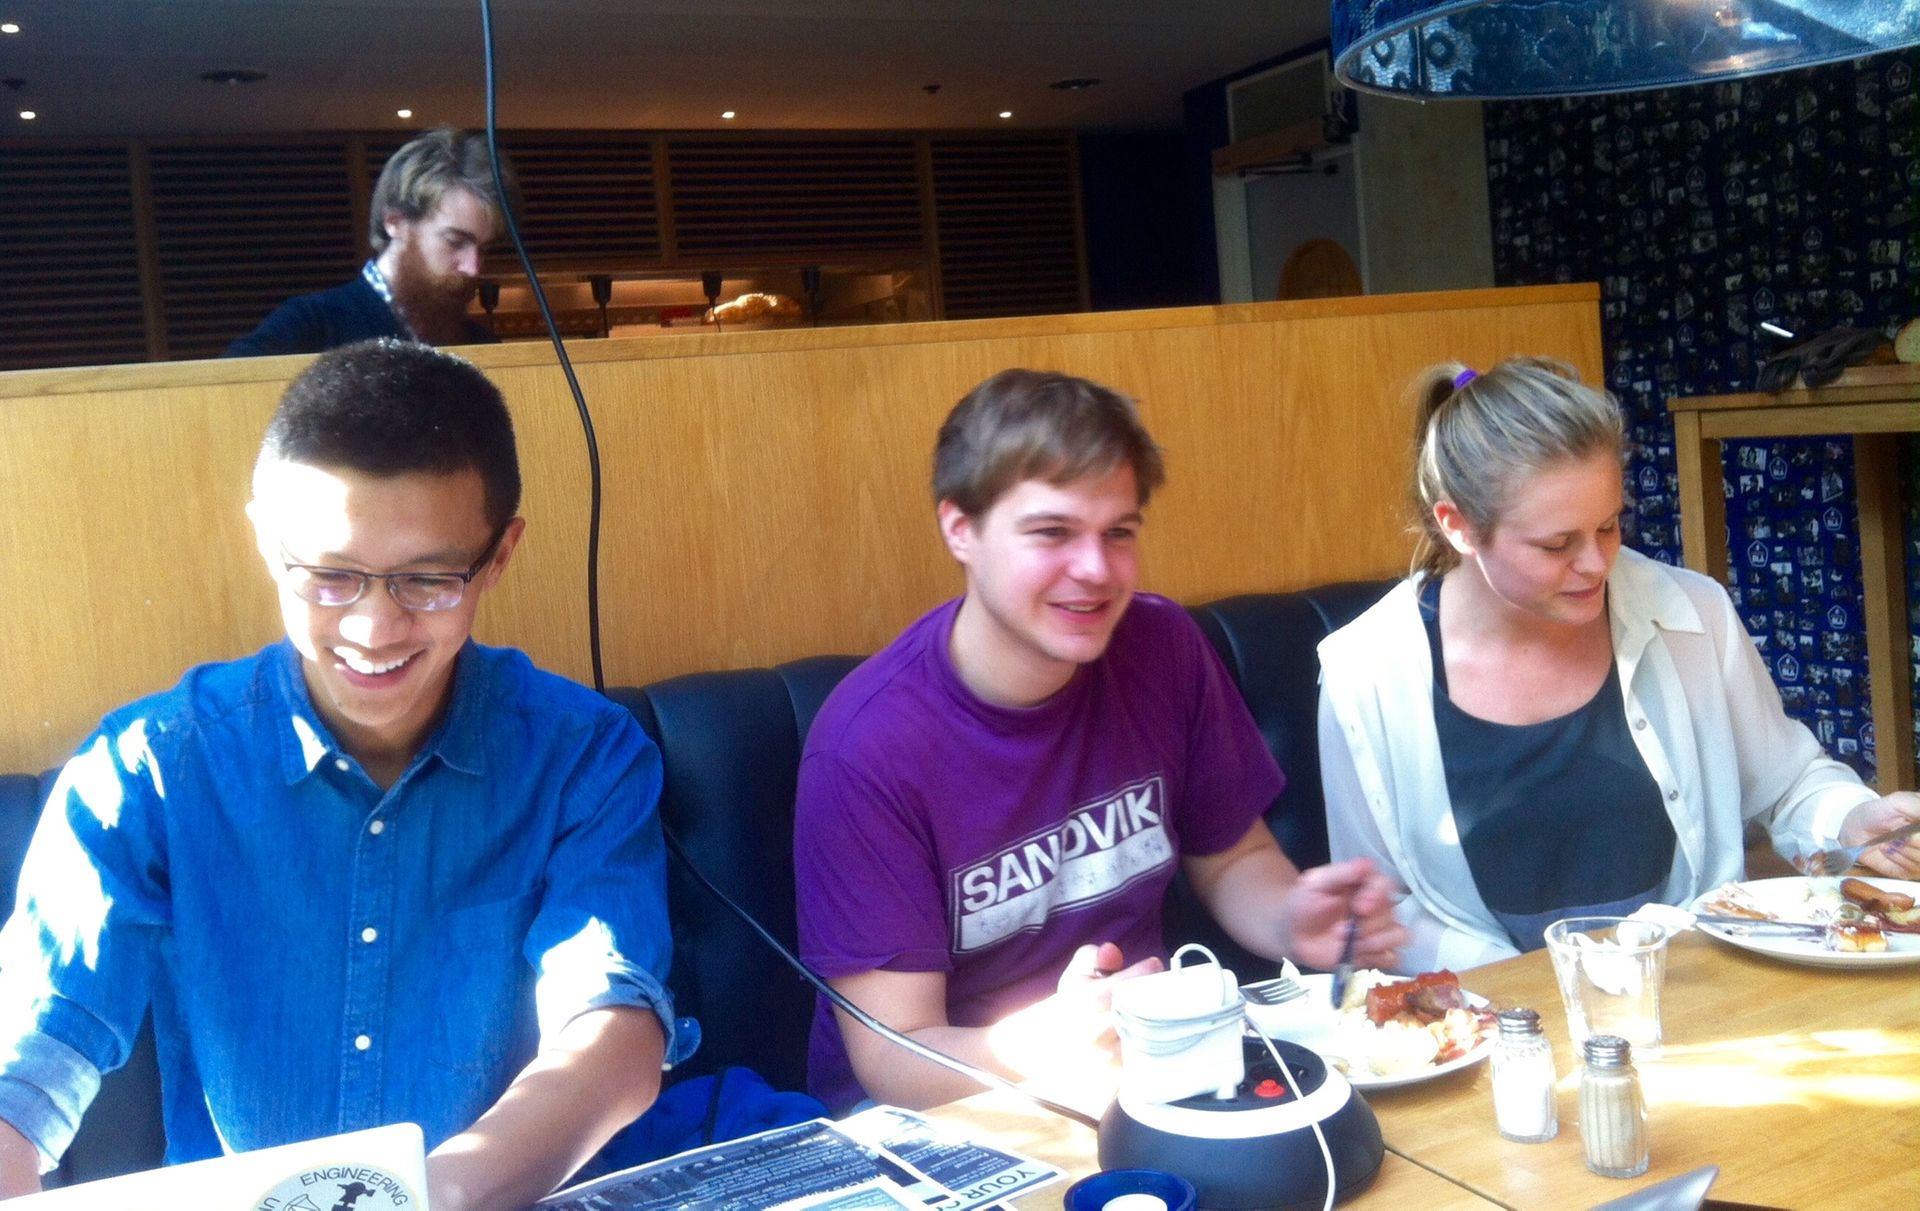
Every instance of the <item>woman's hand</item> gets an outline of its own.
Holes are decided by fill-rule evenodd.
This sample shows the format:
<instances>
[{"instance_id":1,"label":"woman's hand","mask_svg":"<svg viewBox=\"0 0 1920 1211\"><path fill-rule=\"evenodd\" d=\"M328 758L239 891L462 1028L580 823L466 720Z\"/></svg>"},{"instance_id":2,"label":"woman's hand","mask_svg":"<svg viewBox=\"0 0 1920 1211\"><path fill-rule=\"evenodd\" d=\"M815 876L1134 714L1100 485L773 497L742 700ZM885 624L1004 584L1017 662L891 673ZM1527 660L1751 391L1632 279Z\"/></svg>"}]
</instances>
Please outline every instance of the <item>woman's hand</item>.
<instances>
[{"instance_id":1,"label":"woman's hand","mask_svg":"<svg viewBox=\"0 0 1920 1211\"><path fill-rule=\"evenodd\" d=\"M1842 845L1858 845L1885 833L1920 820L1920 792L1898 791L1860 805L1847 818L1840 831ZM1920 837L1913 837L1878 846L1865 852L1860 859L1860 864L1880 874L1907 880L1920 879Z\"/></svg>"}]
</instances>

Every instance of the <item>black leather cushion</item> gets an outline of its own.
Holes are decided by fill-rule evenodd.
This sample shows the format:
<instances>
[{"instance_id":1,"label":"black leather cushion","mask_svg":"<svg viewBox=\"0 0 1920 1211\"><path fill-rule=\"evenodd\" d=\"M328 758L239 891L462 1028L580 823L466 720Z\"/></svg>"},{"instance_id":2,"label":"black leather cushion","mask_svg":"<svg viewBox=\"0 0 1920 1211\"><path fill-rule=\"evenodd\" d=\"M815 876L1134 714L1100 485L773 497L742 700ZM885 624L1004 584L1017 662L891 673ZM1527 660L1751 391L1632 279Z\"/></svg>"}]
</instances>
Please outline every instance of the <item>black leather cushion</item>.
<instances>
[{"instance_id":1,"label":"black leather cushion","mask_svg":"<svg viewBox=\"0 0 1920 1211\"><path fill-rule=\"evenodd\" d=\"M163 1162L166 1145L161 1106L161 1091L151 1019L143 1021L126 1065L103 1076L101 1087L55 1175L49 1175L47 1185L71 1184L155 1168Z\"/></svg>"},{"instance_id":2,"label":"black leather cushion","mask_svg":"<svg viewBox=\"0 0 1920 1211\"><path fill-rule=\"evenodd\" d=\"M1288 785L1268 812L1268 821L1283 849L1300 868L1326 863L1328 850L1317 744L1318 642L1380 599L1394 581L1344 582L1295 593L1242 595L1194 607L1194 617L1222 657L1264 738L1287 777Z\"/></svg>"},{"instance_id":3,"label":"black leather cushion","mask_svg":"<svg viewBox=\"0 0 1920 1211\"><path fill-rule=\"evenodd\" d=\"M776 669L750 669L688 675L636 690L609 691L630 708L661 749L666 767L661 819L700 870L790 949L796 944L795 901L791 855L795 782L805 729L834 685L859 662L859 657L815 657ZM679 1012L701 1019L703 1042L698 1053L674 1072L676 1077L708 1073L729 1064L753 1067L778 1089L803 1089L813 992L674 860L669 871L669 910L676 940L671 986Z\"/></svg>"},{"instance_id":4,"label":"black leather cushion","mask_svg":"<svg viewBox=\"0 0 1920 1211\"><path fill-rule=\"evenodd\" d=\"M55 1187L152 1168L160 1164L165 1152L158 1073L150 1020L143 1023L126 1066L104 1076L101 1088L58 1169L44 1178L46 1186ZM20 868L35 824L58 771L50 771L38 777L21 774L0 775L0 881L0 894L11 912Z\"/></svg>"},{"instance_id":5,"label":"black leather cushion","mask_svg":"<svg viewBox=\"0 0 1920 1211\"><path fill-rule=\"evenodd\" d=\"M1241 692L1262 735L1286 775L1288 784L1266 813L1267 822L1287 856L1301 869L1324 864L1329 854L1317 742L1317 642L1373 604L1394 582L1345 582L1301 592L1236 596L1194 607L1189 611L1215 648ZM1270 973L1276 965L1238 946L1207 914L1181 876L1170 890L1165 910L1168 946L1196 940L1207 945L1244 979Z\"/></svg>"},{"instance_id":6,"label":"black leather cushion","mask_svg":"<svg viewBox=\"0 0 1920 1211\"><path fill-rule=\"evenodd\" d=\"M1287 785L1268 812L1268 821L1283 849L1298 867L1322 865L1327 857L1324 811L1320 795L1315 724L1317 693L1317 658L1313 648L1326 633L1320 615L1301 594L1264 594L1229 598L1198 607L1193 612L1234 678L1263 737L1287 777Z\"/></svg>"},{"instance_id":7,"label":"black leather cushion","mask_svg":"<svg viewBox=\"0 0 1920 1211\"><path fill-rule=\"evenodd\" d=\"M803 743L821 706L837 685L864 658L851 656L829 655L808 658L782 665L777 669L786 685L792 701L797 734Z\"/></svg>"},{"instance_id":8,"label":"black leather cushion","mask_svg":"<svg viewBox=\"0 0 1920 1211\"><path fill-rule=\"evenodd\" d=\"M1320 615L1325 630L1329 634L1352 621L1383 598L1398 583L1397 579L1338 582L1301 591Z\"/></svg>"},{"instance_id":9,"label":"black leather cushion","mask_svg":"<svg viewBox=\"0 0 1920 1211\"><path fill-rule=\"evenodd\" d=\"M10 912L22 862L44 799L40 778L27 774L0 774L0 880L4 880L7 908Z\"/></svg>"}]
</instances>

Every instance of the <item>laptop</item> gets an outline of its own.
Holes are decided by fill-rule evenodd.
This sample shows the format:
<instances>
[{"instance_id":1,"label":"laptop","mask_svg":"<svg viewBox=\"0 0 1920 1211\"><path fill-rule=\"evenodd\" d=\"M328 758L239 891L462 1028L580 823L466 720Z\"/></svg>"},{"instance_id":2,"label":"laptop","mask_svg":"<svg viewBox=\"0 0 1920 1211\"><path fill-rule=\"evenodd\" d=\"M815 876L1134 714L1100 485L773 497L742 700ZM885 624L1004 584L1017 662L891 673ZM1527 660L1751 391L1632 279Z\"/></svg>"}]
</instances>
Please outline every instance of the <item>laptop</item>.
<instances>
[{"instance_id":1,"label":"laptop","mask_svg":"<svg viewBox=\"0 0 1920 1211\"><path fill-rule=\"evenodd\" d=\"M416 1124L405 1123L88 1182L14 1200L8 1206L26 1211L126 1211L130 1208L167 1208L182 1211L428 1211L423 1133Z\"/></svg>"}]
</instances>

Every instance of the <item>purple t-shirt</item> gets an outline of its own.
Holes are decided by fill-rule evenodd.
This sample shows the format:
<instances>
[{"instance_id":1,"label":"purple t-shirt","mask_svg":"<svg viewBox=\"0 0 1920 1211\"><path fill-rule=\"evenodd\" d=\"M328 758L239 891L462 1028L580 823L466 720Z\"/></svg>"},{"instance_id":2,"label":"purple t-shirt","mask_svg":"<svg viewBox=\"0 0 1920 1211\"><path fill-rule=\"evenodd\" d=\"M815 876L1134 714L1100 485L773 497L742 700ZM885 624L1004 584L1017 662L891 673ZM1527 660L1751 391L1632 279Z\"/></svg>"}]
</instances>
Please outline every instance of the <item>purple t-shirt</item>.
<instances>
[{"instance_id":1,"label":"purple t-shirt","mask_svg":"<svg viewBox=\"0 0 1920 1211\"><path fill-rule=\"evenodd\" d=\"M1180 855L1216 854L1241 839L1284 787L1284 780L1223 666L1185 610L1164 598L1136 594L1102 657L1081 668L1055 696L1032 708L1007 708L982 701L965 686L951 664L947 644L959 601L932 610L845 679L824 704L809 734L799 775L795 843L799 938L804 958L829 979L874 970L947 972L948 1018L954 1025L983 1026L1051 994L1072 951L1088 941L1115 941L1129 962L1164 952L1160 912ZM851 1070L832 1007L818 1000L808 1055L810 1091L837 1112L865 1096Z\"/></svg>"}]
</instances>

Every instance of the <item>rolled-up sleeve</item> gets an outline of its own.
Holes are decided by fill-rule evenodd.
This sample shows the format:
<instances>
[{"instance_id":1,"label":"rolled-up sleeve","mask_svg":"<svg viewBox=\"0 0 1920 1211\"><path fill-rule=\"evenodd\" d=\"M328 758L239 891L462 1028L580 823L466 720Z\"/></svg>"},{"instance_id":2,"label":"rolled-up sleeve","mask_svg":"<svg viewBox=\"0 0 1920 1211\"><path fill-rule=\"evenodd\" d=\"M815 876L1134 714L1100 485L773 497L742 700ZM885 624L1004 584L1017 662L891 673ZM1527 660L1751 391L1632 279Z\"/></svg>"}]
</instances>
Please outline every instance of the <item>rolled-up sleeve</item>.
<instances>
[{"instance_id":1,"label":"rolled-up sleeve","mask_svg":"<svg viewBox=\"0 0 1920 1211\"><path fill-rule=\"evenodd\" d=\"M673 947L667 910L665 852L658 810L663 775L659 751L625 711L607 714L598 736L565 788L560 828L547 861L545 893L527 936L526 955L537 974L536 1003L541 1037L550 1041L572 1019L591 1010L624 1006L649 1009L660 1021L668 1067L690 1056L698 1043L698 1023L676 1018L666 982Z\"/></svg>"},{"instance_id":2,"label":"rolled-up sleeve","mask_svg":"<svg viewBox=\"0 0 1920 1211\"><path fill-rule=\"evenodd\" d=\"M158 821L163 782L140 720L104 727L65 767L41 814L21 872L14 911L0 937L0 1116L36 1146L43 1173L58 1164L99 1086L101 1074L125 1063L150 998L152 963L167 922L164 832Z\"/></svg>"}]
</instances>

